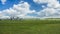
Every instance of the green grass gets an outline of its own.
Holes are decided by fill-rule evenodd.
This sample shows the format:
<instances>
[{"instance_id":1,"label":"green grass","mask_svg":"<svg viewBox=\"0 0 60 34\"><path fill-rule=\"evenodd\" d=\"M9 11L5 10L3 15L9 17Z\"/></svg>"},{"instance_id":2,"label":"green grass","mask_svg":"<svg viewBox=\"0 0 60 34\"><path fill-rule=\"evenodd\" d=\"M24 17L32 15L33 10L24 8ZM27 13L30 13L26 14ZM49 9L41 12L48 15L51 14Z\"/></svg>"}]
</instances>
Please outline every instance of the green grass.
<instances>
[{"instance_id":1,"label":"green grass","mask_svg":"<svg viewBox=\"0 0 60 34\"><path fill-rule=\"evenodd\" d=\"M36 20L33 19L29 19L31 20L1 20L0 23L0 34L60 34L60 20L42 20L36 19L38 20L34 19Z\"/></svg>"}]
</instances>

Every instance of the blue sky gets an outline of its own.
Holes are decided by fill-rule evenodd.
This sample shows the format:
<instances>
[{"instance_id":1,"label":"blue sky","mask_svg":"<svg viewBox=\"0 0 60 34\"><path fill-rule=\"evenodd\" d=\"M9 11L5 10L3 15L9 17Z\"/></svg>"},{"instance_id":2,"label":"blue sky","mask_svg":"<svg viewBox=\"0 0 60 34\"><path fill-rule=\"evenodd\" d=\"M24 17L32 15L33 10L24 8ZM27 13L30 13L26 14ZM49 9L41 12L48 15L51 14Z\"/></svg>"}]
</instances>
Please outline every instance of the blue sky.
<instances>
[{"instance_id":1,"label":"blue sky","mask_svg":"<svg viewBox=\"0 0 60 34\"><path fill-rule=\"evenodd\" d=\"M3 5L1 1L0 2L0 10L2 10L7 9L11 7L15 4L18 4L20 0L7 0L5 4Z\"/></svg>"},{"instance_id":2,"label":"blue sky","mask_svg":"<svg viewBox=\"0 0 60 34\"><path fill-rule=\"evenodd\" d=\"M47 4L38 4L33 2L33 0L7 0L4 5L3 5L1 1L0 2L0 10L9 9L7 8L13 7L14 4L17 4L21 1L27 2L31 5L30 9L33 10L34 10L38 11L43 9L42 6L43 5L47 6L45 5Z\"/></svg>"},{"instance_id":3,"label":"blue sky","mask_svg":"<svg viewBox=\"0 0 60 34\"><path fill-rule=\"evenodd\" d=\"M1 17L9 17L13 15L13 16L17 16L20 17L21 16L21 17L53 17L54 18L54 17L57 17L57 16L60 17L60 0L0 0L0 15L1 15ZM22 6L24 6L22 7ZM18 14L18 13L20 13ZM23 8L24 7L24 8Z\"/></svg>"}]
</instances>

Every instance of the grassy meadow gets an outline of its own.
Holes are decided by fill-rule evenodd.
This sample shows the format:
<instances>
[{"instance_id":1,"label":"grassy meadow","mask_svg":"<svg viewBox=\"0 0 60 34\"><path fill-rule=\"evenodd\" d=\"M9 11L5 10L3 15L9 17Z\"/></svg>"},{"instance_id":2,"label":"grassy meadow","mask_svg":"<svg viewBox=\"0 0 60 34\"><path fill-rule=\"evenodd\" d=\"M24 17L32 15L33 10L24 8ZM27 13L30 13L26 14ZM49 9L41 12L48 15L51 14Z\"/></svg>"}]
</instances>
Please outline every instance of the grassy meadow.
<instances>
[{"instance_id":1,"label":"grassy meadow","mask_svg":"<svg viewBox=\"0 0 60 34\"><path fill-rule=\"evenodd\" d=\"M27 19L25 20L0 20L0 34L60 34L60 20L45 20L33 19Z\"/></svg>"}]
</instances>

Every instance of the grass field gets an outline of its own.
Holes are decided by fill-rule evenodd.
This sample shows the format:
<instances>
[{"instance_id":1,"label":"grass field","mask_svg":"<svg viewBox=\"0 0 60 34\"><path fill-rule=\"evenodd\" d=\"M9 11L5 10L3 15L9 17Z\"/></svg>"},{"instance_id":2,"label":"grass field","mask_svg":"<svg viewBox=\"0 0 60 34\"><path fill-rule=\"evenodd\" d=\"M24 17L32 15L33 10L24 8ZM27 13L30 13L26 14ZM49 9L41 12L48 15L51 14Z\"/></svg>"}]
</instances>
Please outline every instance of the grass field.
<instances>
[{"instance_id":1,"label":"grass field","mask_svg":"<svg viewBox=\"0 0 60 34\"><path fill-rule=\"evenodd\" d=\"M1 20L0 23L0 34L60 34L60 20L44 20L34 19L36 20L31 19L29 20Z\"/></svg>"}]
</instances>

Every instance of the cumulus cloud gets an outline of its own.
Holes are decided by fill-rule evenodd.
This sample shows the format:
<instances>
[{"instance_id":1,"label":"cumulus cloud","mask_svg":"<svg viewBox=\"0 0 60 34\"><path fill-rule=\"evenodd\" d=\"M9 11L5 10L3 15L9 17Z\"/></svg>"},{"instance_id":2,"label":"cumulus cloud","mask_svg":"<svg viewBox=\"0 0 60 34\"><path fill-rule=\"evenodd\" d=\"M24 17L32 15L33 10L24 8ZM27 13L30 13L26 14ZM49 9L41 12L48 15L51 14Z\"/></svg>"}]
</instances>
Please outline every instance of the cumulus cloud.
<instances>
[{"instance_id":1,"label":"cumulus cloud","mask_svg":"<svg viewBox=\"0 0 60 34\"><path fill-rule=\"evenodd\" d=\"M47 3L47 6L50 7L56 8L60 6L59 2L56 0L32 0L36 3L40 4L43 3L41 4L46 3Z\"/></svg>"},{"instance_id":2,"label":"cumulus cloud","mask_svg":"<svg viewBox=\"0 0 60 34\"><path fill-rule=\"evenodd\" d=\"M4 10L0 11L0 18L7 18L14 17L27 18L33 18L34 16L29 16L26 14L37 14L39 18L40 17L58 17L56 16L60 17L60 5L58 1L56 0L33 0L34 2L39 4L43 3L47 3L47 7L43 6L45 5L42 6L43 10L41 10L38 12L34 10L30 10L30 6L28 2L21 1L20 3L16 5L15 3L13 6L14 7ZM35 18L36 18L37 17L35 17Z\"/></svg>"},{"instance_id":3,"label":"cumulus cloud","mask_svg":"<svg viewBox=\"0 0 60 34\"><path fill-rule=\"evenodd\" d=\"M35 2L39 4L43 3L47 3L49 1L47 0L32 0Z\"/></svg>"},{"instance_id":4,"label":"cumulus cloud","mask_svg":"<svg viewBox=\"0 0 60 34\"><path fill-rule=\"evenodd\" d=\"M1 0L2 4L6 4L4 3L8 0Z\"/></svg>"},{"instance_id":5,"label":"cumulus cloud","mask_svg":"<svg viewBox=\"0 0 60 34\"><path fill-rule=\"evenodd\" d=\"M60 17L60 5L58 1L56 0L32 0L36 3L40 4L43 3L41 4L46 3L47 3L47 7L45 7L43 6L44 9L37 13L39 15L37 16L44 17L58 17L56 16Z\"/></svg>"},{"instance_id":6,"label":"cumulus cloud","mask_svg":"<svg viewBox=\"0 0 60 34\"><path fill-rule=\"evenodd\" d=\"M27 17L27 15L29 13L31 14L31 13L34 13L35 12L35 10L30 10L30 5L27 2L20 2L19 4L15 5L15 3L12 8L6 9L6 10L2 10L2 11L0 11L0 17L7 17L7 18L10 18L10 17ZM8 16L8 17L7 16Z\"/></svg>"}]
</instances>

